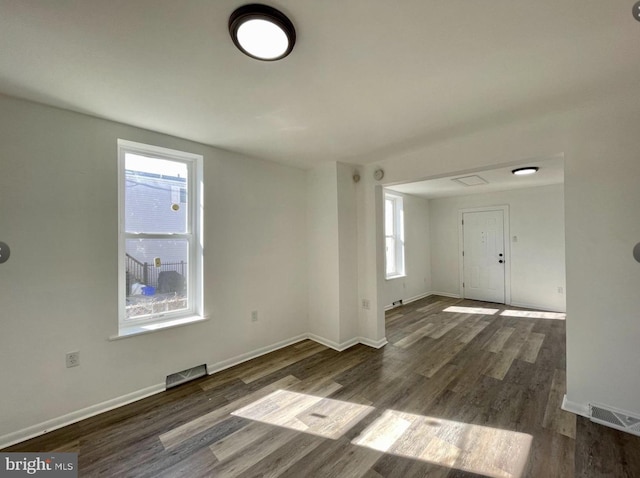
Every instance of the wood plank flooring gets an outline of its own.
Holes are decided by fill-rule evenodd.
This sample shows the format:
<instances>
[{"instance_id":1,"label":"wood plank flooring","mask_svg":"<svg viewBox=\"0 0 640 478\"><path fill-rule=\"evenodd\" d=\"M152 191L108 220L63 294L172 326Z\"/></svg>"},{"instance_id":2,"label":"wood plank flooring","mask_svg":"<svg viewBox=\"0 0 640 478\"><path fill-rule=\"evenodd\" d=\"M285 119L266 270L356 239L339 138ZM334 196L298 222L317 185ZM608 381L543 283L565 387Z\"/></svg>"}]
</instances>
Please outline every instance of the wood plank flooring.
<instances>
[{"instance_id":1,"label":"wood plank flooring","mask_svg":"<svg viewBox=\"0 0 640 478\"><path fill-rule=\"evenodd\" d=\"M307 340L227 370L14 446L3 451L78 451L81 477L361 477L370 478L423 477L640 477L640 438L597 425L559 409L566 386L565 363L565 324L561 316L473 301L432 296L387 313L387 346L377 350L359 344L341 353Z\"/></svg>"}]
</instances>

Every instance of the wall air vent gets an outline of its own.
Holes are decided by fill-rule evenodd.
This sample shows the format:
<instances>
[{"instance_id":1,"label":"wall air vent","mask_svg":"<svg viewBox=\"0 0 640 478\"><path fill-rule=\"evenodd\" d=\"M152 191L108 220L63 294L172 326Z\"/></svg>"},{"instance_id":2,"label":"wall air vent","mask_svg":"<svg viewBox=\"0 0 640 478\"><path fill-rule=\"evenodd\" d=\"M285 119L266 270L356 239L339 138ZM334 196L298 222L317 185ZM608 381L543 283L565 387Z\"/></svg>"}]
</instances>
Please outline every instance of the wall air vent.
<instances>
[{"instance_id":1,"label":"wall air vent","mask_svg":"<svg viewBox=\"0 0 640 478\"><path fill-rule=\"evenodd\" d=\"M166 389L172 388L187 382L207 375L206 363L198 366L176 373L166 376Z\"/></svg>"},{"instance_id":2,"label":"wall air vent","mask_svg":"<svg viewBox=\"0 0 640 478\"><path fill-rule=\"evenodd\" d=\"M600 405L589 404L591 421L639 436L640 436L640 418L632 416L625 412Z\"/></svg>"}]
</instances>

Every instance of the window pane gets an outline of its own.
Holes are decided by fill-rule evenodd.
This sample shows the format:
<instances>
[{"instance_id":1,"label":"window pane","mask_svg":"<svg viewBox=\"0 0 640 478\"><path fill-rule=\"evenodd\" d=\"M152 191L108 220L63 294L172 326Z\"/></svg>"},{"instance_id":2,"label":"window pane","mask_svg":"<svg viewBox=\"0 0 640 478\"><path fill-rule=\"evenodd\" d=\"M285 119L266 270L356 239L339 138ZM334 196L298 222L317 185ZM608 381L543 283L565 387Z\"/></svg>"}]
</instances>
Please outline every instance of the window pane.
<instances>
[{"instance_id":1,"label":"window pane","mask_svg":"<svg viewBox=\"0 0 640 478\"><path fill-rule=\"evenodd\" d=\"M396 272L396 261L395 240L393 237L386 237L386 275L393 274Z\"/></svg>"},{"instance_id":2,"label":"window pane","mask_svg":"<svg viewBox=\"0 0 640 478\"><path fill-rule=\"evenodd\" d=\"M181 310L188 309L188 241L180 239L126 239L126 319L141 318Z\"/></svg>"},{"instance_id":3,"label":"window pane","mask_svg":"<svg viewBox=\"0 0 640 478\"><path fill-rule=\"evenodd\" d=\"M187 233L187 219L188 209L187 204L188 168L185 163L136 155L131 153L125 153L125 226L126 232L137 233Z\"/></svg>"},{"instance_id":4,"label":"window pane","mask_svg":"<svg viewBox=\"0 0 640 478\"><path fill-rule=\"evenodd\" d=\"M394 222L393 218L394 214L394 201L387 199L385 201L385 235L388 236L394 235Z\"/></svg>"}]
</instances>

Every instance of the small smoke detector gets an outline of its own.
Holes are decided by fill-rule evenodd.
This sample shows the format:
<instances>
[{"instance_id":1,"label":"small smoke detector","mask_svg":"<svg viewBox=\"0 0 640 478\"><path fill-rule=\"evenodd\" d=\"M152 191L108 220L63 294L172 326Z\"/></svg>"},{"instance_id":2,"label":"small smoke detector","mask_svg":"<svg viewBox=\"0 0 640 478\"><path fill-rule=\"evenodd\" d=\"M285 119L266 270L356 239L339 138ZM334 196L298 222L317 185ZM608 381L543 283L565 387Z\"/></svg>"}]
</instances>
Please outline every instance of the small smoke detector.
<instances>
[{"instance_id":1,"label":"small smoke detector","mask_svg":"<svg viewBox=\"0 0 640 478\"><path fill-rule=\"evenodd\" d=\"M467 187L488 184L488 181L481 177L477 175L468 176L451 179L454 181Z\"/></svg>"}]
</instances>

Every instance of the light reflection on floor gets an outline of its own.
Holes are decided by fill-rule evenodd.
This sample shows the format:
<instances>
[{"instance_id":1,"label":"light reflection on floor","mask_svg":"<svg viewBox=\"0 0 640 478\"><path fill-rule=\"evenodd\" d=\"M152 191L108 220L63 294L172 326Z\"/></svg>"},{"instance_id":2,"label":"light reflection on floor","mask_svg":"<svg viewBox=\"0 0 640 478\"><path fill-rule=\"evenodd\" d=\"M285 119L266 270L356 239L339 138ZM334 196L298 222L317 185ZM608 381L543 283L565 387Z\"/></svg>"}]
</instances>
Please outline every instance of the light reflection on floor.
<instances>
[{"instance_id":1,"label":"light reflection on floor","mask_svg":"<svg viewBox=\"0 0 640 478\"><path fill-rule=\"evenodd\" d=\"M566 316L566 313L549 312L541 311L519 310L505 310L499 315L504 316L512 317L531 318L543 319L560 320L565 320Z\"/></svg>"},{"instance_id":2,"label":"light reflection on floor","mask_svg":"<svg viewBox=\"0 0 640 478\"><path fill-rule=\"evenodd\" d=\"M374 407L284 390L277 390L269 395L246 406L232 413L233 415L332 439L339 438L363 418L374 410Z\"/></svg>"},{"instance_id":3,"label":"light reflection on floor","mask_svg":"<svg viewBox=\"0 0 640 478\"><path fill-rule=\"evenodd\" d=\"M467 471L489 477L520 478L527 463L533 436L522 433L391 410L386 410L350 443L354 445L411 459L419 460L445 467ZM337 440L365 417L374 411L374 407L285 390L277 390L269 395L233 412L232 415L272 425Z\"/></svg>"},{"instance_id":4,"label":"light reflection on floor","mask_svg":"<svg viewBox=\"0 0 640 478\"><path fill-rule=\"evenodd\" d=\"M443 311L446 312L459 313L474 314L489 315L493 315L499 311L499 309L488 308L476 307L451 306L444 309Z\"/></svg>"},{"instance_id":5,"label":"light reflection on floor","mask_svg":"<svg viewBox=\"0 0 640 478\"><path fill-rule=\"evenodd\" d=\"M527 318L533 318L557 320L565 320L567 314L563 313L541 311L523 310L506 310L500 313L501 316ZM454 306L450 306L442 310L445 312L470 314L493 315L497 313L499 309L476 307Z\"/></svg>"},{"instance_id":6,"label":"light reflection on floor","mask_svg":"<svg viewBox=\"0 0 640 478\"><path fill-rule=\"evenodd\" d=\"M406 413L387 409L381 416L352 441L353 444L400 456L424 461L447 467L466 471L491 477L519 478L523 474L528 458L532 440L531 435L505 430Z\"/></svg>"}]
</instances>

